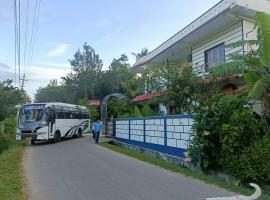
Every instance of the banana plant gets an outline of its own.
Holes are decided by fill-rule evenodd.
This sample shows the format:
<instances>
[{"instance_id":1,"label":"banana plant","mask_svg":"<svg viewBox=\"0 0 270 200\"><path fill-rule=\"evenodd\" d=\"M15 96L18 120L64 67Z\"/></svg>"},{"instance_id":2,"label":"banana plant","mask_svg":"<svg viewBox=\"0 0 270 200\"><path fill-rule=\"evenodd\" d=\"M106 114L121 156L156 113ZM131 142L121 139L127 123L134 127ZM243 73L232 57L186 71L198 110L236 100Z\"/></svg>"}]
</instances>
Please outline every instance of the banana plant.
<instances>
[{"instance_id":1,"label":"banana plant","mask_svg":"<svg viewBox=\"0 0 270 200\"><path fill-rule=\"evenodd\" d=\"M263 110L265 115L270 116L270 15L266 14L267 13L258 12L255 17L255 28L257 28L257 40L240 41L226 46L228 48L246 45L251 46L251 50L242 54L234 54L230 55L230 61L213 68L210 70L210 74L213 78L222 77L229 77L234 74L242 74L245 82L246 82L246 88L248 91L248 97L252 100L260 100L263 104Z\"/></svg>"}]
</instances>

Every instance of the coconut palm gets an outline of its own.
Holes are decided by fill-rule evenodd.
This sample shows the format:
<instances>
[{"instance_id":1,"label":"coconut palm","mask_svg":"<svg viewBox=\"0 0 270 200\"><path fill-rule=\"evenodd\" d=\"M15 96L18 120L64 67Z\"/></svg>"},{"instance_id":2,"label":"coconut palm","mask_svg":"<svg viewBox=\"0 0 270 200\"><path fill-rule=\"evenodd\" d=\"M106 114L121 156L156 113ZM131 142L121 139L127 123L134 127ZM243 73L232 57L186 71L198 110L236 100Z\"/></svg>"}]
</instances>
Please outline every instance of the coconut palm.
<instances>
[{"instance_id":1,"label":"coconut palm","mask_svg":"<svg viewBox=\"0 0 270 200\"><path fill-rule=\"evenodd\" d=\"M140 53L136 53L132 52L132 56L133 54L136 58L136 60L137 60L142 57L148 54L148 49L147 48L143 48Z\"/></svg>"},{"instance_id":2,"label":"coconut palm","mask_svg":"<svg viewBox=\"0 0 270 200\"><path fill-rule=\"evenodd\" d=\"M256 21L255 26L257 29L257 40L242 41L228 45L227 44L227 48L246 45L254 48L249 51L241 55L237 54L230 55L231 61L218 66L210 70L210 76L215 77L228 77L235 73L242 74L246 83L246 87L249 93L248 95L251 99L256 100L261 100L263 104L263 108L264 112L267 116L270 116L270 15L261 12L256 14Z\"/></svg>"}]
</instances>

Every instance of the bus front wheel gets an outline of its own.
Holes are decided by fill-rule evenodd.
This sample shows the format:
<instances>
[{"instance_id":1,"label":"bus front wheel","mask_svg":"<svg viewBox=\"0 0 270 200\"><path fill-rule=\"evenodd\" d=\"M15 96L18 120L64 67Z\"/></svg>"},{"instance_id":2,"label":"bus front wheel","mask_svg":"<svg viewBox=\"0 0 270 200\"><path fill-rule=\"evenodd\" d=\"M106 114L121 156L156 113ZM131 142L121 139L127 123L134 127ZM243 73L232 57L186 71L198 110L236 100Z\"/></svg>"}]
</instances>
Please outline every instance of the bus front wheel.
<instances>
[{"instance_id":1,"label":"bus front wheel","mask_svg":"<svg viewBox=\"0 0 270 200\"><path fill-rule=\"evenodd\" d=\"M54 133L54 136L52 140L53 143L60 142L61 140L61 136L60 131L59 133L58 131Z\"/></svg>"}]
</instances>

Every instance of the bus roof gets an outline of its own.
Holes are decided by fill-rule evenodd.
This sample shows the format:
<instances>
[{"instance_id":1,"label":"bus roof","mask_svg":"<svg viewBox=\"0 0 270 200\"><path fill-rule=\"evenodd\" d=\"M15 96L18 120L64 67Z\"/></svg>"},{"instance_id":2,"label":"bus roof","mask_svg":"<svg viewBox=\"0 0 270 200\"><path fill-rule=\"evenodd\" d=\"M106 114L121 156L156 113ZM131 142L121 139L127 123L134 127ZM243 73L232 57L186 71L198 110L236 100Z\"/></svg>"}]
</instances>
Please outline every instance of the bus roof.
<instances>
[{"instance_id":1,"label":"bus roof","mask_svg":"<svg viewBox=\"0 0 270 200\"><path fill-rule=\"evenodd\" d=\"M25 105L33 105L46 104L46 106L61 106L73 108L86 109L88 109L84 106L83 106L72 104L65 103L59 102L45 102L41 103L32 103L22 104Z\"/></svg>"}]
</instances>

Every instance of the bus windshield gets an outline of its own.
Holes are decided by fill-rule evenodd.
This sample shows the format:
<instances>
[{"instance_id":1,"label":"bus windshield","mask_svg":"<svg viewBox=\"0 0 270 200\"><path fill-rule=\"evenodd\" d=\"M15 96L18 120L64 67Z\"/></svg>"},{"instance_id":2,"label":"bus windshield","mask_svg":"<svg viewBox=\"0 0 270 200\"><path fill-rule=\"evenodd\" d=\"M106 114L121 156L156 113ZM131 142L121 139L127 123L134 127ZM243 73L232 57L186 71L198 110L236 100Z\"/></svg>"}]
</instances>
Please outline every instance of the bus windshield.
<instances>
[{"instance_id":1,"label":"bus windshield","mask_svg":"<svg viewBox=\"0 0 270 200\"><path fill-rule=\"evenodd\" d=\"M45 105L26 105L22 106L19 118L19 122L21 123L34 122L41 122L46 121L46 115L45 108L44 110Z\"/></svg>"}]
</instances>

